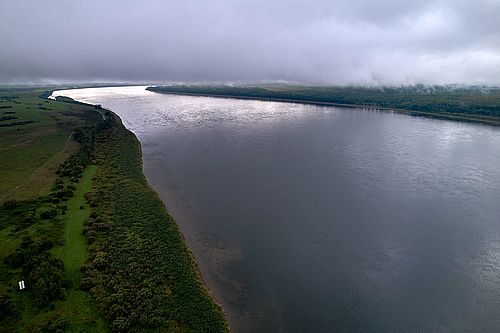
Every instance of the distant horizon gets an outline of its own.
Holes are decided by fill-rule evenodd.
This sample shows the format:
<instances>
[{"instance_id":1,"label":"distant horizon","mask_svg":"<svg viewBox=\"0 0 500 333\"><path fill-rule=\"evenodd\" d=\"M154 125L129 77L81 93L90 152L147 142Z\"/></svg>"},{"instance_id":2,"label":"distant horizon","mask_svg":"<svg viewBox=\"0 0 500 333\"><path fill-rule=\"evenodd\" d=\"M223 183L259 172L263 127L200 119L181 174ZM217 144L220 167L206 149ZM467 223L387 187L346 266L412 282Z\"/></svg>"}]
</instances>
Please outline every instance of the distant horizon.
<instances>
[{"instance_id":1,"label":"distant horizon","mask_svg":"<svg viewBox=\"0 0 500 333\"><path fill-rule=\"evenodd\" d=\"M128 82L118 81L114 82L110 81L92 81L82 82L74 81L76 82L44 83L43 82L37 83L17 83L13 84L7 83L0 83L0 89L33 88L77 88L108 87L131 86L230 86L240 87L279 86L315 87L348 88L377 89L421 88L419 87L432 88L472 88L477 88L500 89L500 84L471 84L459 83L437 84L427 84L423 83L394 85L389 84L383 85L356 85L314 84L290 82L250 82L246 83L242 82Z\"/></svg>"}]
</instances>

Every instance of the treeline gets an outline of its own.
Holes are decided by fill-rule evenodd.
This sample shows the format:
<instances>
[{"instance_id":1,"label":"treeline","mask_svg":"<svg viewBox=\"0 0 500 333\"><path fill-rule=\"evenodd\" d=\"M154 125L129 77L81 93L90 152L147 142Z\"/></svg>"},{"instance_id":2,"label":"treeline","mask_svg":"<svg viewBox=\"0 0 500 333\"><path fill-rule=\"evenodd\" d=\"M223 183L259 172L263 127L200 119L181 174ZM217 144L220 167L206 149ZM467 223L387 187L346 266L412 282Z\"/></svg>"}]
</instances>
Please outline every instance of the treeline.
<instances>
[{"instance_id":1,"label":"treeline","mask_svg":"<svg viewBox=\"0 0 500 333\"><path fill-rule=\"evenodd\" d=\"M68 103L75 104L79 105L92 106L96 109L100 110L104 110L101 105L97 104L95 105L91 105L87 103L83 102L77 101L69 97L65 96L59 96L55 97L55 99L56 101ZM53 93L46 92L39 96L47 96L47 98ZM110 115L108 110L108 116Z\"/></svg>"},{"instance_id":2,"label":"treeline","mask_svg":"<svg viewBox=\"0 0 500 333\"><path fill-rule=\"evenodd\" d=\"M25 121L17 121L9 123L0 123L0 127L9 127L25 125L28 124L36 122L31 120L27 120Z\"/></svg>"},{"instance_id":3,"label":"treeline","mask_svg":"<svg viewBox=\"0 0 500 333\"><path fill-rule=\"evenodd\" d=\"M57 171L57 174L62 177L69 177L73 179L80 177L83 171L90 161L91 157L94 147L96 132L96 128L94 127L87 126L78 128L74 131L72 135L74 140L80 144L80 149L75 153L70 156L68 160L61 164Z\"/></svg>"},{"instance_id":4,"label":"treeline","mask_svg":"<svg viewBox=\"0 0 500 333\"><path fill-rule=\"evenodd\" d=\"M93 210L84 227L84 233L89 245L89 261L82 269L84 276L82 288L90 291L97 301L101 313L109 321L111 329L116 332L141 331L149 330L165 332L227 332L228 328L221 308L215 304L202 284L193 260L183 241L175 221L168 215L162 202L148 184L142 172L140 145L134 135L127 131L118 120L113 126L96 134L95 159L98 166L93 189L87 196Z\"/></svg>"},{"instance_id":5,"label":"treeline","mask_svg":"<svg viewBox=\"0 0 500 333\"><path fill-rule=\"evenodd\" d=\"M205 95L217 95L235 97L292 100L306 102L312 102L357 105L399 109L433 113L441 112L500 117L500 88L464 87L444 87L440 86L432 87L419 86L394 88L319 87L283 86L205 86L197 85L195 86L172 86L148 87L150 91L170 93L183 93Z\"/></svg>"},{"instance_id":6,"label":"treeline","mask_svg":"<svg viewBox=\"0 0 500 333\"><path fill-rule=\"evenodd\" d=\"M18 119L18 117L14 116L0 116L0 122L3 121Z\"/></svg>"},{"instance_id":7,"label":"treeline","mask_svg":"<svg viewBox=\"0 0 500 333\"><path fill-rule=\"evenodd\" d=\"M103 115L103 119L93 126L85 126L75 129L72 135L74 140L80 144L80 148L77 153L70 156L68 160L61 164L57 171L57 174L62 177L70 177L70 179L74 181L75 179L80 177L82 172L89 163L93 152L97 133L112 126L114 119L111 112L106 110ZM100 105L97 105L93 108L101 109Z\"/></svg>"}]
</instances>

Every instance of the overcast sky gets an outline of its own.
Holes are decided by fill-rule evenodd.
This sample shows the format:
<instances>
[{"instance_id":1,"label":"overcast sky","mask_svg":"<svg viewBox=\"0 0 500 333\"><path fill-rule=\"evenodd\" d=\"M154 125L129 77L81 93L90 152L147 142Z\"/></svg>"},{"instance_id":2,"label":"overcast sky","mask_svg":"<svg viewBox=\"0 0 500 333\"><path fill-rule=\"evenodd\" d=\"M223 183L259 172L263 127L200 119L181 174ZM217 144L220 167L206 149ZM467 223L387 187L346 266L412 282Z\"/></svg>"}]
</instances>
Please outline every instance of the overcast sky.
<instances>
[{"instance_id":1,"label":"overcast sky","mask_svg":"<svg viewBox=\"0 0 500 333\"><path fill-rule=\"evenodd\" d=\"M307 0L195 1L63 0L0 0L0 83L30 83L104 81L163 82L172 81L206 81L251 83L279 81L312 84L357 85L442 84L455 83L500 85L500 0L417 0L413 1L381 0Z\"/></svg>"}]
</instances>

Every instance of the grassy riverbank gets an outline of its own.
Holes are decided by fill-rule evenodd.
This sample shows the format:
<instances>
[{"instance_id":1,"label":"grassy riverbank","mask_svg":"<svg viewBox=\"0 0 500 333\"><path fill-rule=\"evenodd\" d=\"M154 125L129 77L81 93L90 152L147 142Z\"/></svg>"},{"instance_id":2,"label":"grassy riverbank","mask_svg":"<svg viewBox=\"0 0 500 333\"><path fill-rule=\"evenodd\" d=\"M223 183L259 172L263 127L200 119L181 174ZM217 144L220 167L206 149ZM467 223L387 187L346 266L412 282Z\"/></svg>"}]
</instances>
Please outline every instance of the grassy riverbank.
<instances>
[{"instance_id":1,"label":"grassy riverbank","mask_svg":"<svg viewBox=\"0 0 500 333\"><path fill-rule=\"evenodd\" d=\"M202 284L196 265L184 243L177 226L154 191L149 186L142 172L140 145L135 136L124 127L118 117L106 110L70 100L48 101L37 97L43 92L38 90L21 91L13 90L3 93L0 111L8 110L0 128L1 148L6 158L0 161L0 169L6 172L0 183L5 195L0 199L0 332L108 332L144 331L165 332L227 332L228 328L221 308L215 304ZM26 290L20 290L17 283L25 280Z\"/></svg>"},{"instance_id":2,"label":"grassy riverbank","mask_svg":"<svg viewBox=\"0 0 500 333\"><path fill-rule=\"evenodd\" d=\"M367 88L345 87L319 87L274 85L256 86L223 86L184 85L180 86L166 86L148 87L147 89L154 92L187 95L247 99L300 103L332 106L373 108L409 114L409 115L480 123L491 125L500 126L500 88L460 87L427 87L421 86L397 88Z\"/></svg>"},{"instance_id":3,"label":"grassy riverbank","mask_svg":"<svg viewBox=\"0 0 500 333\"><path fill-rule=\"evenodd\" d=\"M224 332L228 330L221 308L215 304L202 284L196 265L189 251L186 247L176 223L167 212L163 204L157 195L149 186L142 172L140 145L136 137L123 126L118 118L114 117L110 127L99 133L96 144L95 159L98 167L93 188L87 199L94 206L92 220L86 223L86 238L96 237L90 248L90 260L84 270L85 274L84 285L95 297L101 311L111 324L114 330L135 330L142 331L147 328L158 331Z\"/></svg>"}]
</instances>

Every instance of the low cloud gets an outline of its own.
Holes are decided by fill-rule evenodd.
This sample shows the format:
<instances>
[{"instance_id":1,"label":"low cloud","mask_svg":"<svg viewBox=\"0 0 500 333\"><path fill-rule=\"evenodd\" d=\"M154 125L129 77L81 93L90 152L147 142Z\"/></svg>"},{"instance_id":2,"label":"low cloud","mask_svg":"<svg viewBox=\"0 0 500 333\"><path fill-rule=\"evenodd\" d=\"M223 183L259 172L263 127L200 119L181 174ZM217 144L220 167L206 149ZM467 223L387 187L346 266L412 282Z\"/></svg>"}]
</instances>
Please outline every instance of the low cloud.
<instances>
[{"instance_id":1,"label":"low cloud","mask_svg":"<svg viewBox=\"0 0 500 333\"><path fill-rule=\"evenodd\" d=\"M454 1L422 1L370 0L308 1L289 0L247 1L129 1L76 1L3 1L0 7L0 28L3 33L0 48L0 83L80 82L101 81L143 82L205 81L252 83L282 81L295 83L345 85L447 84L453 83L499 85L500 78L500 0Z\"/></svg>"}]
</instances>

